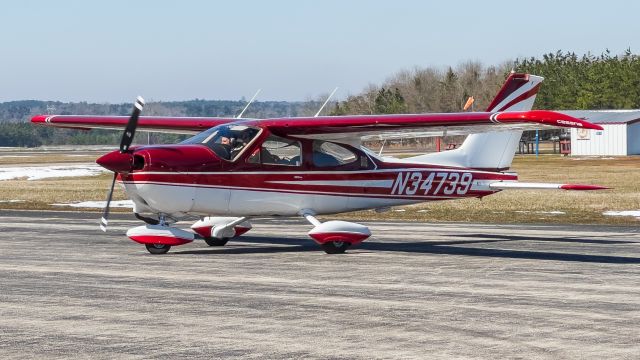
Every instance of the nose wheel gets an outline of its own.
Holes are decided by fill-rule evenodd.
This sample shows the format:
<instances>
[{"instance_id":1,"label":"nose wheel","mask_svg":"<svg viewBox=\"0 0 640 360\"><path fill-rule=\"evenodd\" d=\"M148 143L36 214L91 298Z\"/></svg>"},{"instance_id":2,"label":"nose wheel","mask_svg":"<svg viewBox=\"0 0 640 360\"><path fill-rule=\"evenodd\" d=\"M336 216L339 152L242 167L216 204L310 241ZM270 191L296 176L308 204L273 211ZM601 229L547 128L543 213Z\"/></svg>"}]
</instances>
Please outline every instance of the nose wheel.
<instances>
[{"instance_id":1,"label":"nose wheel","mask_svg":"<svg viewBox=\"0 0 640 360\"><path fill-rule=\"evenodd\" d=\"M145 244L145 246L149 253L156 255L165 254L169 251L171 247L170 245L156 244Z\"/></svg>"}]
</instances>

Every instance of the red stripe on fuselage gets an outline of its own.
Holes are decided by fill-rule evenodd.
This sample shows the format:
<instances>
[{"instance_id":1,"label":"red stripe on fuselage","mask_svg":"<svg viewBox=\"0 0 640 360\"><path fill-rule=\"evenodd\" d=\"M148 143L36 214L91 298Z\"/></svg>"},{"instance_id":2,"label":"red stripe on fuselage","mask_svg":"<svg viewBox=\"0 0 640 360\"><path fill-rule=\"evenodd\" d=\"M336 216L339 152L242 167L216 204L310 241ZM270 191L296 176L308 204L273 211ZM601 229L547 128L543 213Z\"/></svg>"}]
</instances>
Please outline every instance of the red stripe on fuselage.
<instances>
[{"instance_id":1,"label":"red stripe on fuselage","mask_svg":"<svg viewBox=\"0 0 640 360\"><path fill-rule=\"evenodd\" d=\"M517 176L512 174L466 171L408 169L400 171L373 171L335 174L331 173L320 174L311 172L289 173L191 173L187 174L181 173L142 172L129 174L123 177L124 182L130 184L152 184L159 185L271 192L312 194L338 196L384 198L416 200L439 200L455 198L484 196L496 192L489 190L476 191L472 189L472 184L477 180L517 180ZM386 187L367 186L367 181L387 181ZM361 185L354 185L353 181L362 181ZM345 181L343 186L336 182ZM322 181L332 182L322 185ZM305 184L306 181L314 183Z\"/></svg>"}]
</instances>

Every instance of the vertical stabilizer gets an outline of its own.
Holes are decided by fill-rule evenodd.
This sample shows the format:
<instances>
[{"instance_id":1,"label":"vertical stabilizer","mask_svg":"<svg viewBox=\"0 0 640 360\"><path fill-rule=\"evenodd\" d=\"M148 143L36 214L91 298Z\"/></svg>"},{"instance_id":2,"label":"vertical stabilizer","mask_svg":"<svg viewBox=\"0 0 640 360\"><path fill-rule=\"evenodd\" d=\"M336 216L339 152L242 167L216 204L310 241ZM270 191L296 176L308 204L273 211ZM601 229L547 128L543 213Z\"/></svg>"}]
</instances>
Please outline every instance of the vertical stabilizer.
<instances>
[{"instance_id":1,"label":"vertical stabilizer","mask_svg":"<svg viewBox=\"0 0 640 360\"><path fill-rule=\"evenodd\" d=\"M427 154L407 159L405 160L421 162L437 165L470 167L471 168L498 170L504 170L510 167L523 131L501 131L476 134L469 135L458 149L437 153ZM502 87L487 109L488 112L528 111L532 109L538 91L543 78L535 75L511 73Z\"/></svg>"}]
</instances>

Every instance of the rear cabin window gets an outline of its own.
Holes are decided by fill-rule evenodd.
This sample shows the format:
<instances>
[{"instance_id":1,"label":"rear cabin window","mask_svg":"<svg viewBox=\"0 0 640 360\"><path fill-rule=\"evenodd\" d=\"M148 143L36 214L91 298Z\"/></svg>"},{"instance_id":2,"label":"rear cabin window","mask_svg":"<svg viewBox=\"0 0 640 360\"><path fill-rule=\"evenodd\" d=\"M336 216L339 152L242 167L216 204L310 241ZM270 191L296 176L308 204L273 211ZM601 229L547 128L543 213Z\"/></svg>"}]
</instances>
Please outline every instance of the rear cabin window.
<instances>
[{"instance_id":1,"label":"rear cabin window","mask_svg":"<svg viewBox=\"0 0 640 360\"><path fill-rule=\"evenodd\" d=\"M254 152L247 160L248 163L271 165L296 166L301 166L301 147L300 142L293 140L287 139L273 135L271 135L264 141L259 150Z\"/></svg>"},{"instance_id":2,"label":"rear cabin window","mask_svg":"<svg viewBox=\"0 0 640 360\"><path fill-rule=\"evenodd\" d=\"M349 164L355 162L358 158L356 154L350 150L342 146L335 143L323 141L313 141L313 164L317 167L334 167Z\"/></svg>"}]
</instances>

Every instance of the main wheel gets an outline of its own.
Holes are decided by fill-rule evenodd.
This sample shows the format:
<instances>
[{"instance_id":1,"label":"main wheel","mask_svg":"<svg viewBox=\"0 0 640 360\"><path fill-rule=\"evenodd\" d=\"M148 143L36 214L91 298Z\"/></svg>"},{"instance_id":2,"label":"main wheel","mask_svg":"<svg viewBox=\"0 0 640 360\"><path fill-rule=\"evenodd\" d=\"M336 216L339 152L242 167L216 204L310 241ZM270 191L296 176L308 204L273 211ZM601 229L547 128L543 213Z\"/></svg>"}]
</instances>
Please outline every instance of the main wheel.
<instances>
[{"instance_id":1,"label":"main wheel","mask_svg":"<svg viewBox=\"0 0 640 360\"><path fill-rule=\"evenodd\" d=\"M145 244L147 250L152 254L156 255L161 254L165 254L169 251L171 247L170 245L156 244Z\"/></svg>"},{"instance_id":2,"label":"main wheel","mask_svg":"<svg viewBox=\"0 0 640 360\"><path fill-rule=\"evenodd\" d=\"M351 244L347 242L341 241L332 241L321 244L322 249L328 254L339 254L344 253Z\"/></svg>"},{"instance_id":3,"label":"main wheel","mask_svg":"<svg viewBox=\"0 0 640 360\"><path fill-rule=\"evenodd\" d=\"M205 237L204 239L206 243L210 246L224 246L229 240L229 238L224 238L220 239L220 238L209 237Z\"/></svg>"}]
</instances>

